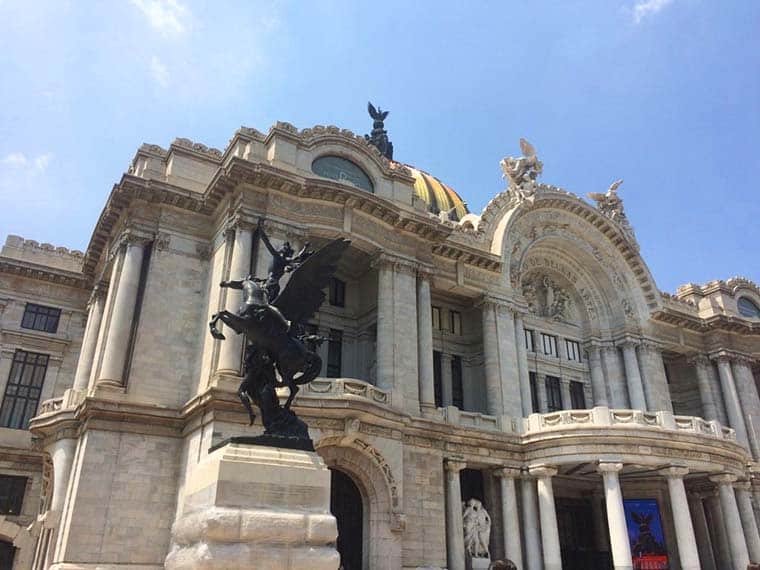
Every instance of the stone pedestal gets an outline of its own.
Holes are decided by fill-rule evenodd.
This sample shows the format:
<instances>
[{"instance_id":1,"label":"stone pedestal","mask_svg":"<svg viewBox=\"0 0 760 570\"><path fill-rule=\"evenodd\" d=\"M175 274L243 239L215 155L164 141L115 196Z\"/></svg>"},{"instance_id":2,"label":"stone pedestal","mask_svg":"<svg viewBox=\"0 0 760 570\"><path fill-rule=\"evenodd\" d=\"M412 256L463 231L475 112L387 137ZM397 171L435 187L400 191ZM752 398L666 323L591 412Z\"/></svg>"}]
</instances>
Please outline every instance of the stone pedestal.
<instances>
[{"instance_id":1,"label":"stone pedestal","mask_svg":"<svg viewBox=\"0 0 760 570\"><path fill-rule=\"evenodd\" d=\"M467 569L470 570L488 570L491 564L490 558L469 558Z\"/></svg>"},{"instance_id":2,"label":"stone pedestal","mask_svg":"<svg viewBox=\"0 0 760 570\"><path fill-rule=\"evenodd\" d=\"M211 452L187 478L181 512L172 529L172 548L164 563L167 570L237 570L250 569L273 570L338 570L339 556L335 547L337 532L336 520L329 511L330 495L330 474L322 459L315 452L230 443Z\"/></svg>"}]
</instances>

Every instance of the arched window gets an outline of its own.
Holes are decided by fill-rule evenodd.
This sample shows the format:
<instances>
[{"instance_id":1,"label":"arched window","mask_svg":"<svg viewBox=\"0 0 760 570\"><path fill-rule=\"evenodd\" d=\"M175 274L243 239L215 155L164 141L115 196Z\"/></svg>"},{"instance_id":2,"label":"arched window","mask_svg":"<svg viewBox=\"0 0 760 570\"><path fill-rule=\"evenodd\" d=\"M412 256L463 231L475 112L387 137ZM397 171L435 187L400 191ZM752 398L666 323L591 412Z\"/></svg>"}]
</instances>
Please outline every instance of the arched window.
<instances>
[{"instance_id":1,"label":"arched window","mask_svg":"<svg viewBox=\"0 0 760 570\"><path fill-rule=\"evenodd\" d=\"M746 317L755 318L760 318L760 309L753 301L746 297L741 297L738 301L738 309L740 314Z\"/></svg>"},{"instance_id":2,"label":"arched window","mask_svg":"<svg viewBox=\"0 0 760 570\"><path fill-rule=\"evenodd\" d=\"M366 191L373 193L374 191L373 185L370 179L364 171L356 164L342 157L331 155L316 158L312 164L312 171L319 176L350 184Z\"/></svg>"}]
</instances>

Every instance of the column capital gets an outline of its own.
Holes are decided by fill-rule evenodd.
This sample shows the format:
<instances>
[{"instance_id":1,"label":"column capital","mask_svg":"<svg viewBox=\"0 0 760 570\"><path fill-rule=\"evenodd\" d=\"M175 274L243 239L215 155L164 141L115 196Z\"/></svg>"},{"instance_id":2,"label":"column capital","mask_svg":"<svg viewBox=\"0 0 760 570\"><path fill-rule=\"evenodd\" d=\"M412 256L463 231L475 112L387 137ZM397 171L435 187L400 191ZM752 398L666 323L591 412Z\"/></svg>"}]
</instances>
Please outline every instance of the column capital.
<instances>
[{"instance_id":1,"label":"column capital","mask_svg":"<svg viewBox=\"0 0 760 570\"><path fill-rule=\"evenodd\" d=\"M528 472L532 477L541 478L549 478L554 476L558 473L558 469L556 467L549 465L538 465L529 467Z\"/></svg>"},{"instance_id":2,"label":"column capital","mask_svg":"<svg viewBox=\"0 0 760 570\"><path fill-rule=\"evenodd\" d=\"M638 349L650 352L661 353L664 346L659 342L654 340L648 339L642 339L638 345Z\"/></svg>"},{"instance_id":3,"label":"column capital","mask_svg":"<svg viewBox=\"0 0 760 570\"><path fill-rule=\"evenodd\" d=\"M738 480L738 476L728 473L719 474L710 476L707 478L712 482L718 485L731 485Z\"/></svg>"},{"instance_id":4,"label":"column capital","mask_svg":"<svg viewBox=\"0 0 760 570\"><path fill-rule=\"evenodd\" d=\"M482 308L493 308L497 311L501 310L505 310L516 315L518 312L511 301L506 298L491 294L484 295L475 303L475 307Z\"/></svg>"},{"instance_id":5,"label":"column capital","mask_svg":"<svg viewBox=\"0 0 760 570\"><path fill-rule=\"evenodd\" d=\"M607 473L617 473L621 471L624 466L622 462L606 461L600 461L597 466L597 470L602 474Z\"/></svg>"},{"instance_id":6,"label":"column capital","mask_svg":"<svg viewBox=\"0 0 760 570\"><path fill-rule=\"evenodd\" d=\"M681 479L686 476L689 472L689 468L682 466L669 466L660 470L660 472L665 478L670 479Z\"/></svg>"},{"instance_id":7,"label":"column capital","mask_svg":"<svg viewBox=\"0 0 760 570\"><path fill-rule=\"evenodd\" d=\"M450 473L458 473L467 467L467 463L465 461L456 459L446 459L444 463L446 470Z\"/></svg>"},{"instance_id":8,"label":"column capital","mask_svg":"<svg viewBox=\"0 0 760 570\"><path fill-rule=\"evenodd\" d=\"M751 491L752 485L750 481L746 481L742 480L738 481L734 484L734 488L738 490L745 491Z\"/></svg>"},{"instance_id":9,"label":"column capital","mask_svg":"<svg viewBox=\"0 0 760 570\"><path fill-rule=\"evenodd\" d=\"M492 475L498 478L513 479L519 478L521 474L521 470L519 468L507 467L502 467L494 470Z\"/></svg>"},{"instance_id":10,"label":"column capital","mask_svg":"<svg viewBox=\"0 0 760 570\"><path fill-rule=\"evenodd\" d=\"M98 281L93 287L89 298L87 304L89 306L97 302L106 295L109 287L109 283L105 281Z\"/></svg>"},{"instance_id":11,"label":"column capital","mask_svg":"<svg viewBox=\"0 0 760 570\"><path fill-rule=\"evenodd\" d=\"M729 351L723 350L713 352L708 355L710 360L714 361L718 363L724 362L730 364L734 359L735 355Z\"/></svg>"},{"instance_id":12,"label":"column capital","mask_svg":"<svg viewBox=\"0 0 760 570\"><path fill-rule=\"evenodd\" d=\"M434 267L426 265L419 264L416 269L417 278L423 281L429 281L435 276L436 272Z\"/></svg>"},{"instance_id":13,"label":"column capital","mask_svg":"<svg viewBox=\"0 0 760 570\"><path fill-rule=\"evenodd\" d=\"M373 258L370 263L370 266L377 269L381 268L389 268L399 272L407 273L413 276L418 276L418 272L421 266L415 260L402 257L383 251L379 251Z\"/></svg>"},{"instance_id":14,"label":"column capital","mask_svg":"<svg viewBox=\"0 0 760 570\"><path fill-rule=\"evenodd\" d=\"M635 337L627 335L615 341L615 346L626 349L630 347L635 348L641 345L641 341Z\"/></svg>"},{"instance_id":15,"label":"column capital","mask_svg":"<svg viewBox=\"0 0 760 570\"><path fill-rule=\"evenodd\" d=\"M694 366L708 366L710 363L710 359L704 354L700 353L696 353L687 357L687 363Z\"/></svg>"}]
</instances>

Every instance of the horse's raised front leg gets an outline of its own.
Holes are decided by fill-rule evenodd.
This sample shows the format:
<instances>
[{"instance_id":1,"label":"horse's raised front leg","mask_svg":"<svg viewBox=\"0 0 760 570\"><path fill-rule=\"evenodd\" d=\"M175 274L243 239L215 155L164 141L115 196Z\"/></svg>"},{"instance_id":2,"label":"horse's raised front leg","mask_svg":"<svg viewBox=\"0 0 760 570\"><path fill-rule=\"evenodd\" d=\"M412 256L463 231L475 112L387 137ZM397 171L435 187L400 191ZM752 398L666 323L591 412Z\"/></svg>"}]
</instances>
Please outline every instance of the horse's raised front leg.
<instances>
[{"instance_id":1,"label":"horse's raised front leg","mask_svg":"<svg viewBox=\"0 0 760 570\"><path fill-rule=\"evenodd\" d=\"M289 389L289 395L284 405L284 409L289 410L293 401L295 397L299 391L299 389L295 382L291 378L286 384Z\"/></svg>"},{"instance_id":2,"label":"horse's raised front leg","mask_svg":"<svg viewBox=\"0 0 760 570\"><path fill-rule=\"evenodd\" d=\"M225 340L225 336L217 329L216 324L220 319L220 315L221 314L217 313L213 315L212 314L212 318L209 324L211 334L213 338L220 340Z\"/></svg>"}]
</instances>

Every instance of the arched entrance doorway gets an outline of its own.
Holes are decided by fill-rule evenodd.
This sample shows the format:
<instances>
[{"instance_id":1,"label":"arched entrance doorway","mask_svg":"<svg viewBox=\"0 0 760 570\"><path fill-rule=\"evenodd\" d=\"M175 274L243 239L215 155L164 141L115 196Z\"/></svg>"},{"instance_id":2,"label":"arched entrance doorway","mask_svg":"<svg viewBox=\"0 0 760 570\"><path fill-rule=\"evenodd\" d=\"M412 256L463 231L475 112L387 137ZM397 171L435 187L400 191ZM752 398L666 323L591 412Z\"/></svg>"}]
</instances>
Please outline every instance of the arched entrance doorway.
<instances>
[{"instance_id":1,"label":"arched entrance doorway","mask_svg":"<svg viewBox=\"0 0 760 570\"><path fill-rule=\"evenodd\" d=\"M358 487L348 475L336 469L331 469L331 487L330 510L337 520L338 537L337 542L337 547L341 560L341 570L362 570L363 564L363 526L364 522L362 497Z\"/></svg>"},{"instance_id":2,"label":"arched entrance doorway","mask_svg":"<svg viewBox=\"0 0 760 570\"><path fill-rule=\"evenodd\" d=\"M14 546L10 543L2 540L0 540L0 570L12 570L16 550Z\"/></svg>"}]
</instances>

